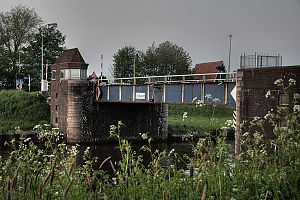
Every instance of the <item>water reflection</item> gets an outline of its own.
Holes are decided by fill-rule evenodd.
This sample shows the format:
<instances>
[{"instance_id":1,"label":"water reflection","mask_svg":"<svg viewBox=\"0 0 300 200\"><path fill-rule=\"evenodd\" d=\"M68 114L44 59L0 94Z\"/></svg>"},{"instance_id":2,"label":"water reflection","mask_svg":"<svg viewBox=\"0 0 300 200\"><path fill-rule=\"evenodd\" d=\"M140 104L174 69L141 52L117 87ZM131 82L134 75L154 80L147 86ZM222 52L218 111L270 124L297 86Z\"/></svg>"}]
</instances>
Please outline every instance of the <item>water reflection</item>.
<instances>
[{"instance_id":1,"label":"water reflection","mask_svg":"<svg viewBox=\"0 0 300 200\"><path fill-rule=\"evenodd\" d=\"M79 152L77 156L77 164L84 164L85 160L83 158L84 152L89 146L91 157L93 158L97 157L98 159L94 166L95 169L99 169L101 165L101 170L105 171L109 174L114 174L114 169L117 169L118 163L121 158L120 150L117 142L106 142L102 143L82 144L78 147ZM192 156L192 146L189 142L183 141L155 141L151 143L152 152L154 152L157 150L160 152L166 151L166 154L175 153L180 157L176 159L169 157L165 164L168 165L172 162L172 164L176 164L180 168L186 168L186 162L185 155ZM142 150L141 149L143 145L148 145L148 142L138 141L130 141L131 150L136 156L141 155L143 156L143 164L147 167L151 161L151 157L150 153ZM4 140L0 140L0 155L3 159L2 161L6 159L11 151L8 147L4 145ZM34 143L41 148L43 145L37 139L33 139ZM233 140L228 141L231 147L232 153L233 156L234 149ZM71 149L72 144L67 146Z\"/></svg>"},{"instance_id":2,"label":"water reflection","mask_svg":"<svg viewBox=\"0 0 300 200\"><path fill-rule=\"evenodd\" d=\"M113 174L114 168L117 169L117 162L121 160L121 156L119 147L117 143L100 143L96 144L81 144L79 147L79 152L77 160L80 165L84 163L83 155L85 150L89 147L90 152L92 157L97 157L98 160L94 167L98 170L101 165L101 169L109 173L109 174ZM191 155L192 151L192 146L187 142L177 142L171 141L173 142L155 142L151 143L152 152L155 152L157 150L160 152L165 151L168 155L172 150L173 154L175 152L183 159L184 155ZM143 160L143 164L147 167L151 161L151 157L150 153L145 151L141 149L143 145L149 145L146 143L135 141L130 142L133 154L138 155L142 155ZM184 167L184 162L180 163L177 163L180 167Z\"/></svg>"}]
</instances>

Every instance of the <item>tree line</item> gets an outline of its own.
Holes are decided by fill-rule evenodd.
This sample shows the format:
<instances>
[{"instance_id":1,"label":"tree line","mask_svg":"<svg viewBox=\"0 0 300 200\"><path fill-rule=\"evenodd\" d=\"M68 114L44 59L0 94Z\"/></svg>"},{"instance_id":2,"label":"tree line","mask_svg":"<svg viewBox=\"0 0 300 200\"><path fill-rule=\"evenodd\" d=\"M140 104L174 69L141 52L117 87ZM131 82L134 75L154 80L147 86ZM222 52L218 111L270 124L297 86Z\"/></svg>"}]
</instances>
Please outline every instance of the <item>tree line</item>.
<instances>
[{"instance_id":1,"label":"tree line","mask_svg":"<svg viewBox=\"0 0 300 200\"><path fill-rule=\"evenodd\" d=\"M0 88L15 88L17 75L20 74L31 77L31 90L40 90L40 85L42 68L41 65L43 64L44 80L46 70L51 70L45 66L55 63L61 52L67 48L64 46L66 37L57 28L57 24L46 24L33 8L21 5L17 5L6 12L0 12ZM162 75L183 74L191 73L190 67L192 62L190 55L181 47L169 41L165 41L157 45L154 43L145 51L138 50L134 47L130 46L126 46L120 49L113 56L113 69L114 77L118 78L127 77L141 77ZM43 61L42 60L42 47L43 49Z\"/></svg>"},{"instance_id":2,"label":"tree line","mask_svg":"<svg viewBox=\"0 0 300 200\"><path fill-rule=\"evenodd\" d=\"M57 28L56 24L45 24L41 17L36 12L33 8L21 5L17 5L7 12L1 12L0 15L0 86L8 89L10 88L14 88L17 74L23 74L31 77L31 86L32 90L39 90L41 77L42 63L44 67L44 73L47 65L54 63L62 51L66 48L64 45L66 36L61 33ZM43 47L43 62L42 59L42 45Z\"/></svg>"},{"instance_id":3,"label":"tree line","mask_svg":"<svg viewBox=\"0 0 300 200\"><path fill-rule=\"evenodd\" d=\"M169 41L161 42L157 47L154 42L146 51L137 50L134 46L126 46L118 50L118 52L113 55L113 67L114 77L118 78L131 77L141 77L154 76L165 75L186 74L191 73L190 67L192 63L190 55L181 47Z\"/></svg>"}]
</instances>

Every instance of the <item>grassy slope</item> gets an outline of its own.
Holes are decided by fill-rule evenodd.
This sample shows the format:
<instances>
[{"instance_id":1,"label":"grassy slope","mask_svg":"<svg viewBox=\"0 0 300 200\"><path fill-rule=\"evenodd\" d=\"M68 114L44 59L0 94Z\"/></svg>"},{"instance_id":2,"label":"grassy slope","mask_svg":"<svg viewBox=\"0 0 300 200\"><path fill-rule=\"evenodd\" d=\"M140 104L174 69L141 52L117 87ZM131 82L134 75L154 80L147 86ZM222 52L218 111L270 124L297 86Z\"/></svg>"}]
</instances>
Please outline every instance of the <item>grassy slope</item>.
<instances>
[{"instance_id":1,"label":"grassy slope","mask_svg":"<svg viewBox=\"0 0 300 200\"><path fill-rule=\"evenodd\" d=\"M226 120L232 120L233 108L228 107L219 105L215 107L211 106L207 106L197 107L194 105L169 105L169 115L168 122L170 131L177 131L181 133L185 133L188 131L201 131L199 130L213 131L218 129L222 127ZM182 116L184 112L187 112L187 117L184 121Z\"/></svg>"},{"instance_id":2,"label":"grassy slope","mask_svg":"<svg viewBox=\"0 0 300 200\"><path fill-rule=\"evenodd\" d=\"M2 90L0 93L0 134L10 132L19 126L23 130L31 130L36 124L43 123L50 123L50 107L45 101L42 97L38 96L37 92L28 92L12 90Z\"/></svg>"}]
</instances>

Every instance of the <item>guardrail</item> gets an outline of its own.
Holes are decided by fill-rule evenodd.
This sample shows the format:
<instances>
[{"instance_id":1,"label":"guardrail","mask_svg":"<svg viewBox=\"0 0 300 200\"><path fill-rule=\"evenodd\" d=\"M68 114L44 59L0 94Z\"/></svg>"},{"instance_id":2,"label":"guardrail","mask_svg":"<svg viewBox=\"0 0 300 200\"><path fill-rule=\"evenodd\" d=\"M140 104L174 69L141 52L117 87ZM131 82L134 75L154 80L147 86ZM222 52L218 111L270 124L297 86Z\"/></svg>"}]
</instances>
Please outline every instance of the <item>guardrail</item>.
<instances>
[{"instance_id":1,"label":"guardrail","mask_svg":"<svg viewBox=\"0 0 300 200\"><path fill-rule=\"evenodd\" d=\"M196 74L174 75L155 76L141 77L116 78L110 79L105 79L99 78L95 80L99 81L104 82L111 85L116 84L132 85L139 84L149 84L170 83L189 83L210 82L235 82L236 78L236 74L235 72L233 73L216 73Z\"/></svg>"}]
</instances>

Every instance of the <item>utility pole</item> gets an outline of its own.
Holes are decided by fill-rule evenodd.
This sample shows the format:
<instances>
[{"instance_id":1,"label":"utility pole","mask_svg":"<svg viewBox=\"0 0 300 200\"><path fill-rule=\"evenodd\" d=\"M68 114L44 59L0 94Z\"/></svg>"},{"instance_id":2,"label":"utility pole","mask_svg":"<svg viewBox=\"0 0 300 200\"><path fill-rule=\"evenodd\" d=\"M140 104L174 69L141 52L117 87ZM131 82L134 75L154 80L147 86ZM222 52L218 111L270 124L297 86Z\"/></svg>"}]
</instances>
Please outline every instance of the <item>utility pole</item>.
<instances>
[{"instance_id":1,"label":"utility pole","mask_svg":"<svg viewBox=\"0 0 300 200\"><path fill-rule=\"evenodd\" d=\"M226 73L230 73L230 67L231 53L231 46L232 34L227 35L229 36L229 41L230 39L229 44L230 42L229 47L229 57L228 68L228 72Z\"/></svg>"}]
</instances>

